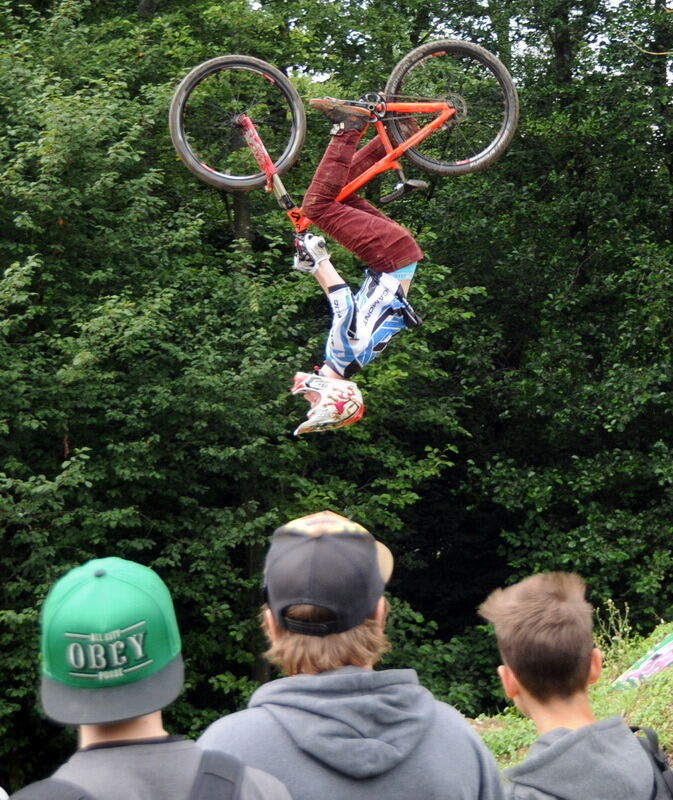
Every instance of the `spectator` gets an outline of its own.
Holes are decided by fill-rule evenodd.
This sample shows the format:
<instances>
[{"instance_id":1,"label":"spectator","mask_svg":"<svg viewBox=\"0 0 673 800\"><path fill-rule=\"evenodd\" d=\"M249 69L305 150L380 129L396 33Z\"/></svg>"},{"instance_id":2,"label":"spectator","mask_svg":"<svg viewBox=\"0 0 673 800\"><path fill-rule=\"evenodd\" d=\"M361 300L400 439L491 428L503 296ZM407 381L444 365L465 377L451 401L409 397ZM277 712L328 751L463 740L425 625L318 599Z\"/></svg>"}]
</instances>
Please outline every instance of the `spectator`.
<instances>
[{"instance_id":1,"label":"spectator","mask_svg":"<svg viewBox=\"0 0 673 800\"><path fill-rule=\"evenodd\" d=\"M234 753L246 763L267 770L286 783L295 800L376 800L453 798L489 800L503 798L500 778L492 757L461 715L420 686L414 669L373 670L388 645L384 631L388 605L382 594L393 569L392 553L361 526L329 511L289 522L274 533L266 559L264 578L268 606L263 612L263 626L271 646L266 656L289 676L266 683L253 694L247 709L214 722L198 741L202 746Z\"/></svg>"},{"instance_id":2,"label":"spectator","mask_svg":"<svg viewBox=\"0 0 673 800\"><path fill-rule=\"evenodd\" d=\"M601 669L601 652L593 646L592 608L585 598L585 583L578 575L560 572L534 575L512 586L494 591L479 608L480 615L493 624L503 664L497 668L505 693L522 713L533 720L539 736L522 763L504 772L510 782L505 790L511 800L587 800L592 797L614 800L649 800L655 797L655 776L650 759L619 715L596 721L589 702L588 687L598 679Z\"/></svg>"},{"instance_id":3,"label":"spectator","mask_svg":"<svg viewBox=\"0 0 673 800\"><path fill-rule=\"evenodd\" d=\"M41 699L46 715L59 723L78 726L78 751L48 779L31 784L12 796L18 800L63 799L128 800L224 798L292 800L280 781L223 753L205 753L193 742L165 732L161 711L175 700L183 687L183 665L180 636L170 595L163 581L150 568L115 557L90 561L66 574L51 589L43 605L41 619L42 678Z\"/></svg>"}]
</instances>

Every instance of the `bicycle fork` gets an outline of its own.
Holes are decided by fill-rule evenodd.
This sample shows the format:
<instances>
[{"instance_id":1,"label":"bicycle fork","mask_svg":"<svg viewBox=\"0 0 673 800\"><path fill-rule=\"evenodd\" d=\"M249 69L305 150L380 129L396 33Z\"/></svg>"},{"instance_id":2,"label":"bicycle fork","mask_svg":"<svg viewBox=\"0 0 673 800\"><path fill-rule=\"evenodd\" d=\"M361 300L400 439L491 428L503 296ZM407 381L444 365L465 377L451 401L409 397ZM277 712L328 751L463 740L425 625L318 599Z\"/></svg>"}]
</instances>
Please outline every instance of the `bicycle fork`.
<instances>
[{"instance_id":1,"label":"bicycle fork","mask_svg":"<svg viewBox=\"0 0 673 800\"><path fill-rule=\"evenodd\" d=\"M241 114L234 120L260 169L266 175L266 190L273 193L278 203L293 224L296 233L301 233L309 227L310 221L303 213L301 209L294 203L281 180L276 168L252 122L246 114Z\"/></svg>"}]
</instances>

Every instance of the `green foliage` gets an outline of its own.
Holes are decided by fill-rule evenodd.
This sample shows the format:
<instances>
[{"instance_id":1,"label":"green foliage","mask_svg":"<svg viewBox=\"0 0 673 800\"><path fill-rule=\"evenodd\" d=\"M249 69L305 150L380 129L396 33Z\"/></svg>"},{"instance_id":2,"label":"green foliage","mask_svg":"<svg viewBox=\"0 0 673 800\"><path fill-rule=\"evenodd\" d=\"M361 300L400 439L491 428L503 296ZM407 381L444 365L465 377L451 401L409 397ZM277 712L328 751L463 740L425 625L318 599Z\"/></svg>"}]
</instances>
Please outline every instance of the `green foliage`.
<instances>
[{"instance_id":1,"label":"green foliage","mask_svg":"<svg viewBox=\"0 0 673 800\"><path fill-rule=\"evenodd\" d=\"M591 698L596 716L601 718L613 714L622 714L631 725L652 727L657 731L662 747L669 753L673 748L673 725L671 719L671 690L673 686L673 674L670 668L665 669L643 682L637 687L627 690L613 687L611 682L647 652L673 631L673 622L659 625L646 636L634 636L616 641L616 652L606 651L606 668L601 679L591 691Z\"/></svg>"},{"instance_id":2,"label":"green foliage","mask_svg":"<svg viewBox=\"0 0 673 800\"><path fill-rule=\"evenodd\" d=\"M495 717L478 717L473 724L501 768L505 768L521 761L525 756L528 749L537 736L532 721L522 716L514 706L509 706L505 710Z\"/></svg>"},{"instance_id":3,"label":"green foliage","mask_svg":"<svg viewBox=\"0 0 673 800\"><path fill-rule=\"evenodd\" d=\"M604 605L595 611L596 623L594 629L595 646L599 648L603 654L603 671L614 679L623 671L623 664L635 662L642 645L641 637L633 634L629 618L629 609L627 604L622 610L616 605L612 599L608 598Z\"/></svg>"},{"instance_id":4,"label":"green foliage","mask_svg":"<svg viewBox=\"0 0 673 800\"><path fill-rule=\"evenodd\" d=\"M0 523L5 571L0 632L4 642L0 756L12 754L10 784L17 786L56 764L73 745L69 733L54 740L53 727L39 719L35 701L37 677L37 610L51 582L83 559L115 553L156 567L172 590L182 627L188 690L168 715L172 727L193 734L221 712L241 706L264 674L254 611L260 601L260 568L266 537L282 521L326 506L350 514L391 540L402 537L405 511L419 502L423 483L449 468L459 429L454 416L433 408L430 387L442 378L426 365L427 383L416 420L404 420L411 392L410 365L430 351L427 343L410 338L391 351L391 371L373 369L367 377L370 401L382 409L369 424L342 437L295 441L290 432L306 408L286 393L293 371L319 359L326 314L324 301L309 282L288 270L288 238L260 224L249 243L235 240L221 220L226 204L190 178L171 153L164 116L172 88L184 70L215 49L207 42L218 26L233 25L211 6L196 31L191 25L194 8L142 21L113 16L98 19L92 5L72 1L47 11L8 15L9 35L1 53L3 118L13 121L0 131L3 180L0 191L6 212L0 225L0 308L0 433L1 437ZM459 288L448 292L432 328L455 325L471 292ZM443 442L417 435L432 419L442 428ZM274 60L282 55L271 43L275 25L269 19L267 51L258 53ZM258 16L249 11L239 22L259 29ZM384 426L387 417L398 419L398 434ZM344 441L352 448L348 461L342 458Z\"/></svg>"},{"instance_id":5,"label":"green foliage","mask_svg":"<svg viewBox=\"0 0 673 800\"><path fill-rule=\"evenodd\" d=\"M484 699L490 692L492 704L500 695L499 684L495 670L498 657L494 638L486 626L479 626L465 635L446 642L438 638L438 627L436 622L426 619L402 600L391 598L391 611L388 631L392 649L382 662L382 667L395 668L414 668L417 672L421 683L431 691L437 698L456 706L465 714L476 716L484 706Z\"/></svg>"}]
</instances>

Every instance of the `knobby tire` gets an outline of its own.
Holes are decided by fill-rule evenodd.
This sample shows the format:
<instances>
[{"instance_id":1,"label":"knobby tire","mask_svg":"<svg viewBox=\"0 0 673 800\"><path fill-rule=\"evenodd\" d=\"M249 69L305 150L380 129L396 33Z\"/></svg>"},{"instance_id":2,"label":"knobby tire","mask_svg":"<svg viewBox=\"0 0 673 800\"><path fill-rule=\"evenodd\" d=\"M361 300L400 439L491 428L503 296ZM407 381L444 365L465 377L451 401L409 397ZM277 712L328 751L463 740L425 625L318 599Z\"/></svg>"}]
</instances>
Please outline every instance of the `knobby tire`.
<instances>
[{"instance_id":1,"label":"knobby tire","mask_svg":"<svg viewBox=\"0 0 673 800\"><path fill-rule=\"evenodd\" d=\"M270 64L256 58L239 55L225 55L203 62L189 72L176 89L169 110L169 130L176 152L187 168L201 180L219 189L230 191L247 191L263 187L267 179L255 161L236 124L237 116L244 114L251 118L279 174L284 174L296 161L304 142L306 122L303 104L295 88L284 74Z\"/></svg>"},{"instance_id":2,"label":"knobby tire","mask_svg":"<svg viewBox=\"0 0 673 800\"><path fill-rule=\"evenodd\" d=\"M459 40L448 39L426 43L407 54L392 71L385 88L386 101L413 102L423 100L445 101L457 109L455 116L421 143L405 152L409 160L425 171L444 176L455 176L478 171L491 164L503 154L511 142L518 122L519 106L517 91L509 72L498 58L480 46ZM387 120L391 139L398 146L406 137L399 124L400 116L390 115ZM428 121L419 116L419 125Z\"/></svg>"}]
</instances>

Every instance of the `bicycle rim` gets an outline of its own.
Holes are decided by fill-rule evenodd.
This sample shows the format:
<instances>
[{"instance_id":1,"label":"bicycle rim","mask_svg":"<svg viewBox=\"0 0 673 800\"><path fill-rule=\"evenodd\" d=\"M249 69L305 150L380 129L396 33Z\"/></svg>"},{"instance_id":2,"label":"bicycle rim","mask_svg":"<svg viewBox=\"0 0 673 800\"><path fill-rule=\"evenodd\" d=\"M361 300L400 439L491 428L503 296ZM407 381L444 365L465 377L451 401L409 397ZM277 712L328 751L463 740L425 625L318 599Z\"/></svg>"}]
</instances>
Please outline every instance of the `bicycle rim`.
<instances>
[{"instance_id":1,"label":"bicycle rim","mask_svg":"<svg viewBox=\"0 0 673 800\"><path fill-rule=\"evenodd\" d=\"M264 186L266 180L236 124L239 114L246 114L253 122L278 172L282 175L296 161L304 141L306 125L303 105L294 87L280 71L259 59L243 56L223 56L201 63L186 76L176 90L169 112L169 127L174 147L187 168L204 181L218 188L233 191L246 191Z\"/></svg>"},{"instance_id":2,"label":"bicycle rim","mask_svg":"<svg viewBox=\"0 0 673 800\"><path fill-rule=\"evenodd\" d=\"M509 73L497 58L479 46L457 40L444 40L425 44L409 53L393 70L385 89L386 100L408 102L438 100L447 102L456 112L453 118L417 146L406 151L408 159L426 171L442 175L458 175L478 171L499 158L509 145L517 126L519 106L516 89ZM406 138L393 116L389 122L391 137L397 145ZM435 115L418 115L418 124L424 124Z\"/></svg>"}]
</instances>

